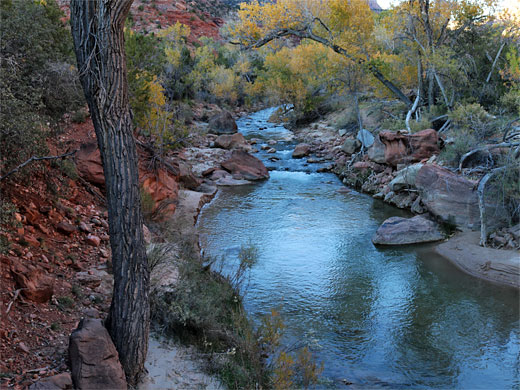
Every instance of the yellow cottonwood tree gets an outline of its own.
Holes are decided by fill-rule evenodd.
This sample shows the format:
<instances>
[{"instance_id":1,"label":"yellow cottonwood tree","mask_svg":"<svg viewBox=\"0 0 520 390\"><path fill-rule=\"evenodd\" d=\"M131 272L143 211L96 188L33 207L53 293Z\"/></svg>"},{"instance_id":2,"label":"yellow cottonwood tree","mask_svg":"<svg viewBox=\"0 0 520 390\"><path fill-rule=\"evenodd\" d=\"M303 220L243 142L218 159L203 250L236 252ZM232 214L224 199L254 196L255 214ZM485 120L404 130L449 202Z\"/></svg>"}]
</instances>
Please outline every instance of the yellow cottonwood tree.
<instances>
[{"instance_id":1,"label":"yellow cottonwood tree","mask_svg":"<svg viewBox=\"0 0 520 390\"><path fill-rule=\"evenodd\" d=\"M292 36L301 40L311 40L331 49L352 63L365 69L390 90L392 94L411 107L411 101L393 82L380 71L378 62L374 60L377 55L374 38L374 16L365 0L280 0L273 3L269 2L261 3L254 1L250 3L242 3L238 12L238 20L231 28L231 35L242 45L247 48L259 48L281 38Z\"/></svg>"}]
</instances>

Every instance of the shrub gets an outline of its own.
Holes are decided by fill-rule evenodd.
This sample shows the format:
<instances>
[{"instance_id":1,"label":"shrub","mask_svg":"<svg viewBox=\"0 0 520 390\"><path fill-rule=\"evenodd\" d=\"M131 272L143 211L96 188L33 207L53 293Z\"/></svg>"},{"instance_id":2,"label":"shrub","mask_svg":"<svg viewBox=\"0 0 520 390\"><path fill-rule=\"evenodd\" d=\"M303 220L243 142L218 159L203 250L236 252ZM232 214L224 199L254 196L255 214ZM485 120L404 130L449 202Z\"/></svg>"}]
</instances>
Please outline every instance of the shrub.
<instances>
[{"instance_id":1,"label":"shrub","mask_svg":"<svg viewBox=\"0 0 520 390\"><path fill-rule=\"evenodd\" d=\"M446 163L451 166L458 166L461 157L466 153L478 146L478 140L474 134L474 133L466 129L455 129L450 133L450 138L451 142L447 144L441 152L439 158Z\"/></svg>"},{"instance_id":2,"label":"shrub","mask_svg":"<svg viewBox=\"0 0 520 390\"><path fill-rule=\"evenodd\" d=\"M483 107L478 104L466 104L464 105L458 105L449 115L449 117L452 121L454 126L461 130L471 132L478 140L482 140L494 134L496 130L494 123L494 117L489 114Z\"/></svg>"},{"instance_id":3,"label":"shrub","mask_svg":"<svg viewBox=\"0 0 520 390\"><path fill-rule=\"evenodd\" d=\"M44 123L57 121L66 111L83 101L77 78L77 74L73 67L72 38L61 20L63 14L54 0L42 2L19 0L0 1L0 35L2 39L0 50L0 84L2 107L0 114L0 153L2 157L0 173L4 173L34 155L46 153L45 138L49 134L48 127Z\"/></svg>"},{"instance_id":4,"label":"shrub","mask_svg":"<svg viewBox=\"0 0 520 390\"><path fill-rule=\"evenodd\" d=\"M520 115L520 89L511 89L502 96L500 100L500 103L506 110L514 115Z\"/></svg>"}]
</instances>

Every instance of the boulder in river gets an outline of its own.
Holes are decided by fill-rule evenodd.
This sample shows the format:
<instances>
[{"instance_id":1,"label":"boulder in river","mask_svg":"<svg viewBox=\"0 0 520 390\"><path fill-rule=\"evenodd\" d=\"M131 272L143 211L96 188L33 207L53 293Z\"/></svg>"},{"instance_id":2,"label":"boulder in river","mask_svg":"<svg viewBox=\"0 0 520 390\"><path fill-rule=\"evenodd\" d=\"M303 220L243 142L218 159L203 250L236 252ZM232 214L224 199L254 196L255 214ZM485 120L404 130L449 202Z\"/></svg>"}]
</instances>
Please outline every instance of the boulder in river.
<instances>
[{"instance_id":1,"label":"boulder in river","mask_svg":"<svg viewBox=\"0 0 520 390\"><path fill-rule=\"evenodd\" d=\"M292 155L292 158L302 158L309 155L310 153L310 145L305 143L299 143L295 148Z\"/></svg>"},{"instance_id":2,"label":"boulder in river","mask_svg":"<svg viewBox=\"0 0 520 390\"><path fill-rule=\"evenodd\" d=\"M232 134L237 132L238 127L231 113L227 111L222 111L215 115L209 120L208 127L208 131L217 135L224 134Z\"/></svg>"},{"instance_id":3,"label":"boulder in river","mask_svg":"<svg viewBox=\"0 0 520 390\"><path fill-rule=\"evenodd\" d=\"M251 149L251 148L244 137L241 133L236 133L231 135L229 134L224 134L217 137L214 142L214 146L220 148L229 150L234 149L242 149L247 151Z\"/></svg>"},{"instance_id":4,"label":"boulder in river","mask_svg":"<svg viewBox=\"0 0 520 390\"><path fill-rule=\"evenodd\" d=\"M372 239L373 244L386 245L399 245L421 243L438 241L444 239L444 235L436 223L422 216L416 216L412 218L392 217L384 221L382 225L377 230Z\"/></svg>"},{"instance_id":5,"label":"boulder in river","mask_svg":"<svg viewBox=\"0 0 520 390\"><path fill-rule=\"evenodd\" d=\"M257 158L241 150L234 150L230 158L220 164L222 167L233 175L233 178L239 180L261 180L269 178L269 174L267 169L263 163Z\"/></svg>"}]
</instances>

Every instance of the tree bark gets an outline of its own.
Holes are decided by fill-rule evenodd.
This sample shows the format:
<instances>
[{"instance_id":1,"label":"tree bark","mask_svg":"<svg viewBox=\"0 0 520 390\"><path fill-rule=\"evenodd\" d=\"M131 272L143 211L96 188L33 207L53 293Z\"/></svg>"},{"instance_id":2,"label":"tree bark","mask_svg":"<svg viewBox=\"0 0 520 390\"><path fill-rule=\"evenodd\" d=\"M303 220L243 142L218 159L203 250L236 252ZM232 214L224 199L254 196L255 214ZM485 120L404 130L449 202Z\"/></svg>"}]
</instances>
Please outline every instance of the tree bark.
<instances>
[{"instance_id":1,"label":"tree bark","mask_svg":"<svg viewBox=\"0 0 520 390\"><path fill-rule=\"evenodd\" d=\"M149 321L149 272L143 235L138 176L138 162L129 105L123 32L124 22L133 0L71 0L71 25L74 44L82 84L93 122L102 158L105 177L114 280L114 290L109 314L106 324L116 347L129 384L135 385L143 371L148 345Z\"/></svg>"}]
</instances>

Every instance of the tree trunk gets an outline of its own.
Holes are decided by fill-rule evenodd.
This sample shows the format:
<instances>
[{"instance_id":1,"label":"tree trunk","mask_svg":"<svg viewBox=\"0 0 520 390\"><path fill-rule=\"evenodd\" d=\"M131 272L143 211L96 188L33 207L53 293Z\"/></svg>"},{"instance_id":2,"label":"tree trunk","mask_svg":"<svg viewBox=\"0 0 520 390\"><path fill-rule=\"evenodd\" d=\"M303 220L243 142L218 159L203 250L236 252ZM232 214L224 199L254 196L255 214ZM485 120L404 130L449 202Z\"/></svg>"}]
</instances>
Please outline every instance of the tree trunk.
<instances>
[{"instance_id":1,"label":"tree trunk","mask_svg":"<svg viewBox=\"0 0 520 390\"><path fill-rule=\"evenodd\" d=\"M135 385L144 369L144 363L148 346L149 320L149 273L143 236L138 175L138 162L129 105L123 32L124 22L133 0L71 0L71 27L81 80L95 129L103 163L106 185L110 239L114 277L114 291L107 326L116 347L129 384Z\"/></svg>"}]
</instances>

